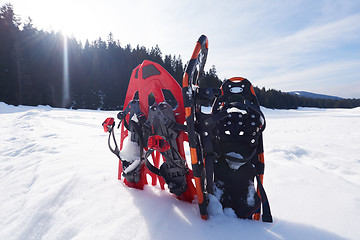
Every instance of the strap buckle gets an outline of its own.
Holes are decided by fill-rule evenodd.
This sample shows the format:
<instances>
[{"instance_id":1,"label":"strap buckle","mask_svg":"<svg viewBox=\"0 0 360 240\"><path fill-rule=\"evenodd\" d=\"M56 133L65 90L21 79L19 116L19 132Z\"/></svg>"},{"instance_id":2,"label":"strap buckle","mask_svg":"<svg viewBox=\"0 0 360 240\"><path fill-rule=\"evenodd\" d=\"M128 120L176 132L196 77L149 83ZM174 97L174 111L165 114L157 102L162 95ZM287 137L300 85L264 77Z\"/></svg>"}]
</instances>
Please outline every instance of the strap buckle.
<instances>
[{"instance_id":1,"label":"strap buckle","mask_svg":"<svg viewBox=\"0 0 360 240\"><path fill-rule=\"evenodd\" d=\"M170 144L162 137L158 135L152 135L154 136L150 136L148 140L148 148L153 149L160 152L164 152L170 149Z\"/></svg>"}]
</instances>

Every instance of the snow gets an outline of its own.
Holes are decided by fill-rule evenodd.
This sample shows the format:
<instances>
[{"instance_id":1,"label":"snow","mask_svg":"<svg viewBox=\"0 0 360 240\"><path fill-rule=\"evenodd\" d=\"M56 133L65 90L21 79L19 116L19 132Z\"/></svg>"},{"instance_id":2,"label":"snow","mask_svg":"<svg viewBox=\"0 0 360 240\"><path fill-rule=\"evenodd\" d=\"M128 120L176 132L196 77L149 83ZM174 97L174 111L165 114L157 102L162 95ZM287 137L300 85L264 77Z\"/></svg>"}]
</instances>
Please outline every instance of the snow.
<instances>
[{"instance_id":1,"label":"snow","mask_svg":"<svg viewBox=\"0 0 360 240\"><path fill-rule=\"evenodd\" d=\"M254 182L250 181L249 182L248 193L247 198L247 202L248 206L255 206L255 201L254 197L256 193L254 186Z\"/></svg>"},{"instance_id":2,"label":"snow","mask_svg":"<svg viewBox=\"0 0 360 240\"><path fill-rule=\"evenodd\" d=\"M107 134L103 132L101 124L105 118L117 116L115 111L70 110L53 108L46 106L31 107L21 106L15 107L0 102L0 239L360 239L360 229L357 224L360 212L360 109L334 109L330 110L305 108L297 110L277 110L263 109L267 122L264 134L266 164L264 186L267 192L272 210L274 223L237 219L233 211L229 209L222 210L215 196L210 196L209 221L201 220L197 205L179 201L167 191L162 191L159 187L147 186L143 191L129 188L117 179L118 162L107 146ZM131 156L132 152L131 147L125 149L125 153Z\"/></svg>"},{"instance_id":3,"label":"snow","mask_svg":"<svg viewBox=\"0 0 360 240\"><path fill-rule=\"evenodd\" d=\"M245 164L245 162L237 162L230 160L226 158L225 159L231 169L236 170L240 168L241 166ZM242 155L238 153L232 152L228 152L230 153L225 154L230 157L239 159L240 160L244 159Z\"/></svg>"}]
</instances>

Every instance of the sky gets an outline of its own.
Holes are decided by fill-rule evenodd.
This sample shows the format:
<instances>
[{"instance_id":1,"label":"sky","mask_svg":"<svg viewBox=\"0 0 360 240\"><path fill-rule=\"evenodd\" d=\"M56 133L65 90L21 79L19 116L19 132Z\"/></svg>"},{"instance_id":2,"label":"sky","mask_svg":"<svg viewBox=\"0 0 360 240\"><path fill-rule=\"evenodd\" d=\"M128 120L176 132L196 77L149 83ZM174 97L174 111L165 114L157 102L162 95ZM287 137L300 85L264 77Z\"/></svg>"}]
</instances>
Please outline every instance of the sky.
<instances>
[{"instance_id":1,"label":"sky","mask_svg":"<svg viewBox=\"0 0 360 240\"><path fill-rule=\"evenodd\" d=\"M133 48L138 45L150 48L158 44L163 54L180 55L184 63L188 62L198 38L204 33L209 39L209 50L207 69L215 65L219 78L224 79L239 76L248 78L255 86L275 89L283 91L307 91L349 98L360 98L360 1L322 0L294 0L290 1L280 0L231 0L227 1L209 0L205 1L183 0L179 1L159 0L131 0L127 1L119 0L98 1L92 0L63 0L59 1L35 0L0 0L1 5L8 1L13 5L15 13L19 15L24 22L30 16L35 27L39 29L60 31L83 42L87 39L92 41L100 37L105 41L110 33L124 46L130 43Z\"/></svg>"}]
</instances>

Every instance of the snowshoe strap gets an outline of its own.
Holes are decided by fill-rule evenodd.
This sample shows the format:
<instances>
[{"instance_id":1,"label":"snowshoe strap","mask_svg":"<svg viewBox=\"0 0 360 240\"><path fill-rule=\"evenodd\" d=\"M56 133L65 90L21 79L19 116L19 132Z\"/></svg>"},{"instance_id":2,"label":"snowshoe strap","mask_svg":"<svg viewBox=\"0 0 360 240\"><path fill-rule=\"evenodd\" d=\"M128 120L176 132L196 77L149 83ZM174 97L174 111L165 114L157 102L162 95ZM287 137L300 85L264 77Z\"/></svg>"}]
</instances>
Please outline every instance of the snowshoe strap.
<instances>
[{"instance_id":1,"label":"snowshoe strap","mask_svg":"<svg viewBox=\"0 0 360 240\"><path fill-rule=\"evenodd\" d=\"M235 156L231 156L233 155L223 153L222 156L227 159L233 162L244 163L251 160L257 153L257 149L255 148L253 152L246 158L240 158Z\"/></svg>"},{"instance_id":2,"label":"snowshoe strap","mask_svg":"<svg viewBox=\"0 0 360 240\"><path fill-rule=\"evenodd\" d=\"M125 109L117 114L117 116L120 121L119 126L118 124L118 128L122 122L123 122L126 129L132 133L131 136L131 141L137 142L140 146L140 147L144 147L145 146L144 139L143 126L145 123L146 119L145 115L141 112L139 102L138 100L132 100ZM126 116L129 115L129 119L128 123L126 120Z\"/></svg>"},{"instance_id":3,"label":"snowshoe strap","mask_svg":"<svg viewBox=\"0 0 360 240\"><path fill-rule=\"evenodd\" d=\"M154 120L154 116L155 116L161 120L161 122L166 128L175 130L180 131L187 131L187 127L185 125L177 123L175 120L175 118L173 119L166 115L162 109L171 108L171 107L168 103L164 102L157 104L155 104L149 108L151 110L157 113L155 114L149 114L147 121L144 124L146 127L150 129Z\"/></svg>"},{"instance_id":4,"label":"snowshoe strap","mask_svg":"<svg viewBox=\"0 0 360 240\"><path fill-rule=\"evenodd\" d=\"M104 131L109 132L108 142L108 146L111 152L114 154L121 160L120 153L120 149L119 151L118 145L115 138L114 129L115 123L113 118L107 118L102 124ZM111 141L111 136L112 136L115 147L113 149L110 143Z\"/></svg>"},{"instance_id":5,"label":"snowshoe strap","mask_svg":"<svg viewBox=\"0 0 360 240\"><path fill-rule=\"evenodd\" d=\"M125 127L131 132L131 140L139 144L139 153L140 159L133 161L128 161L121 158L120 154L120 150L117 143L115 138L114 129L115 123L113 118L106 119L103 123L104 131L109 132L108 142L108 146L111 152L117 156L122 163L123 171L123 175L127 180L129 182L138 182L140 179L141 166L143 161L143 153L144 141L142 129L140 125L145 121L145 115L140 111L139 102L133 99L129 104L124 111L119 112L117 116L120 121L119 126L123 122ZM111 139L112 137L115 146L114 149L111 145ZM129 113L129 124L125 118ZM134 115L139 122L135 122L133 119Z\"/></svg>"},{"instance_id":6,"label":"snowshoe strap","mask_svg":"<svg viewBox=\"0 0 360 240\"><path fill-rule=\"evenodd\" d=\"M130 140L137 142L139 145L139 153L140 159L130 162L126 160L120 159L122 162L123 169L122 173L125 178L128 182L134 182L136 183L140 181L140 179L141 167L144 159L143 156L144 147L143 145L144 141L142 132L141 128L138 123L130 119L129 123L128 128L132 130L132 139ZM124 121L124 126L126 122L127 121Z\"/></svg>"},{"instance_id":7,"label":"snowshoe strap","mask_svg":"<svg viewBox=\"0 0 360 240\"><path fill-rule=\"evenodd\" d=\"M188 174L188 169L184 166L182 166L172 159L170 157L166 152L160 152L166 160L161 166L160 169L156 168L147 158L153 153L155 149L148 149L145 155L145 166L153 173L159 176L163 177L168 185L170 192L175 194L175 195L179 196L185 192L187 188L185 175ZM170 149L166 151L172 151Z\"/></svg>"},{"instance_id":8,"label":"snowshoe strap","mask_svg":"<svg viewBox=\"0 0 360 240\"><path fill-rule=\"evenodd\" d=\"M264 188L261 181L258 173L257 172L254 164L251 164L253 170L255 174L257 182L261 200L262 204L262 211L263 213L262 218L263 222L273 222L272 216L271 214L270 205Z\"/></svg>"},{"instance_id":9,"label":"snowshoe strap","mask_svg":"<svg viewBox=\"0 0 360 240\"><path fill-rule=\"evenodd\" d=\"M104 121L103 125L104 129L105 130L109 132L108 142L108 146L111 152L115 154L122 163L123 169L123 175L127 180L129 182L139 182L140 178L140 171L142 159L133 161L134 162L130 162L121 158L119 148L115 138L114 129L115 123L113 119L108 118ZM141 137L139 133L139 128L137 124L133 121L131 119L133 127L138 134L139 135L139 139L142 139L142 135ZM111 145L111 136L112 138L115 146L114 149ZM142 143L141 145L140 152L140 157L142 154ZM142 141L143 140L138 141L141 143Z\"/></svg>"},{"instance_id":10,"label":"snowshoe strap","mask_svg":"<svg viewBox=\"0 0 360 240\"><path fill-rule=\"evenodd\" d=\"M214 98L219 97L221 94L221 89L217 88L201 87L199 87L196 92L196 93L200 100L202 99L205 100L214 100Z\"/></svg>"},{"instance_id":11,"label":"snowshoe strap","mask_svg":"<svg viewBox=\"0 0 360 240\"><path fill-rule=\"evenodd\" d=\"M130 119L136 114L138 118L142 119L142 118L146 116L141 112L139 102L138 100L134 100L130 101L126 108L122 111L120 111L117 115L118 119L122 121L123 120L125 119L126 115L130 113Z\"/></svg>"},{"instance_id":12,"label":"snowshoe strap","mask_svg":"<svg viewBox=\"0 0 360 240\"><path fill-rule=\"evenodd\" d=\"M152 149L150 149L146 151L145 156L145 166L153 173L159 176L161 176L160 174L160 170L157 168L152 164L150 162L148 159L148 157L156 150Z\"/></svg>"}]
</instances>

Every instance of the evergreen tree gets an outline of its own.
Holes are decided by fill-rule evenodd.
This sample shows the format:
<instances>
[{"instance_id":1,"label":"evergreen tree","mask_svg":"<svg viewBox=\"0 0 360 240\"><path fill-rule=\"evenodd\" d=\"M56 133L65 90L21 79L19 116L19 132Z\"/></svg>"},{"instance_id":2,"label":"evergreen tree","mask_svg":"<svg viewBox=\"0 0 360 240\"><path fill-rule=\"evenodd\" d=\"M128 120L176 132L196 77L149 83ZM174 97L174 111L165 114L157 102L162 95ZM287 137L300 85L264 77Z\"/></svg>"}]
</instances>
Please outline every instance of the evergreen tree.
<instances>
[{"instance_id":1,"label":"evergreen tree","mask_svg":"<svg viewBox=\"0 0 360 240\"><path fill-rule=\"evenodd\" d=\"M13 104L21 104L21 96L20 73L20 53L18 39L20 20L15 14L13 10L13 6L11 4L7 3L0 8L0 76L0 101L7 102Z\"/></svg>"}]
</instances>

